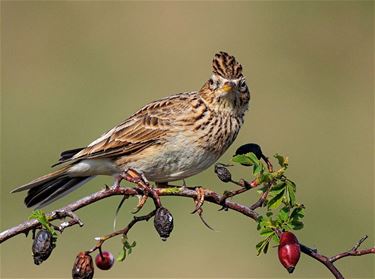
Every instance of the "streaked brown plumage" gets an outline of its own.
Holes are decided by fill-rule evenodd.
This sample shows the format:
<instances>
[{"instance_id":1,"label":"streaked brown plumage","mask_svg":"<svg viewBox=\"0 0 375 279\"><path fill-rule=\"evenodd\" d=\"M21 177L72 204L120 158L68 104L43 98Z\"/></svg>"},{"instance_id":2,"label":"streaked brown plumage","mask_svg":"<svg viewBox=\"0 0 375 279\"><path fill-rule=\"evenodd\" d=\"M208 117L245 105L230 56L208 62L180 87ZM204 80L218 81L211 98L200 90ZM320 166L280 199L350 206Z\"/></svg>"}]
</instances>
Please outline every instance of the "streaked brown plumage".
<instances>
[{"instance_id":1,"label":"streaked brown plumage","mask_svg":"<svg viewBox=\"0 0 375 279\"><path fill-rule=\"evenodd\" d=\"M147 105L118 125L84 148L71 150L63 152L59 161L56 165L65 164L62 168L52 173L37 179L14 190L13 192L29 190L25 203L28 207L33 206L41 207L59 198L73 190L96 175L111 175L118 178L125 171L130 168L134 169L143 174L148 180L158 182L167 182L183 179L198 173L209 167L225 152L235 139L244 120L244 114L248 107L250 96L248 88L242 74L242 67L235 58L224 52L220 52L213 58L213 73L211 77L199 91L178 94L155 101Z\"/></svg>"}]
</instances>

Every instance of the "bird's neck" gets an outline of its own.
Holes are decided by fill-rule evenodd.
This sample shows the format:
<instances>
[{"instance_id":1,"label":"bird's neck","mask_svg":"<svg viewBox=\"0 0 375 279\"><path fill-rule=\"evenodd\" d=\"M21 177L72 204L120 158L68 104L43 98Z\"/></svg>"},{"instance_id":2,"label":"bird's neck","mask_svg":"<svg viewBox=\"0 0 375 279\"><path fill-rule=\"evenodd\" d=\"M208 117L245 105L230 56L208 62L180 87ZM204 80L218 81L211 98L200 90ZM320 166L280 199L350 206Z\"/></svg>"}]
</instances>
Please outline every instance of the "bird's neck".
<instances>
[{"instance_id":1,"label":"bird's neck","mask_svg":"<svg viewBox=\"0 0 375 279\"><path fill-rule=\"evenodd\" d=\"M224 97L220 97L214 96L211 91L202 88L199 92L199 94L202 99L210 110L216 112L214 113L230 115L235 117L242 116L248 108L247 104L241 106L241 102L240 97L236 94L230 94Z\"/></svg>"}]
</instances>

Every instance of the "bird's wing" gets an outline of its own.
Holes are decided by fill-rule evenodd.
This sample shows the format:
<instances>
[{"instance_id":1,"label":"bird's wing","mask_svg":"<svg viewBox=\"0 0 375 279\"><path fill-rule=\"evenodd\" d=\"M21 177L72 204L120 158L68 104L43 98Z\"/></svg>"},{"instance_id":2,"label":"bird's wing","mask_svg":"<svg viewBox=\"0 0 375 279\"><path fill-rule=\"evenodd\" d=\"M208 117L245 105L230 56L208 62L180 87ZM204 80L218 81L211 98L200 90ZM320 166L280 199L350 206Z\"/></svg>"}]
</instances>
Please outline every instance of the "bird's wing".
<instances>
[{"instance_id":1,"label":"bird's wing","mask_svg":"<svg viewBox=\"0 0 375 279\"><path fill-rule=\"evenodd\" d=\"M163 138L170 132L176 131L182 125L176 125L177 122L182 121L189 125L188 116L194 108L191 101L198 98L195 91L190 93L182 93L153 102L147 105L130 117L104 134L96 140L70 158L61 158L58 164L70 161L75 161L84 159L101 158L108 158L133 154L139 152L153 144L163 142Z\"/></svg>"}]
</instances>

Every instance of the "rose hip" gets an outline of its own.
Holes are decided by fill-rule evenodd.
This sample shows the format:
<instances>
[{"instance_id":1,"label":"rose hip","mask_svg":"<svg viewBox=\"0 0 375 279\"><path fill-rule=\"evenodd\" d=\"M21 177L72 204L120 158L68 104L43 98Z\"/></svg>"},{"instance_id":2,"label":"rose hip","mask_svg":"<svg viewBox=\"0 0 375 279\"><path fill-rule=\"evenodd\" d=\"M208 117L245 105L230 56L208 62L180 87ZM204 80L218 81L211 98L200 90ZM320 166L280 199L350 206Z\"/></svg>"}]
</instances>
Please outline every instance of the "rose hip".
<instances>
[{"instance_id":1,"label":"rose hip","mask_svg":"<svg viewBox=\"0 0 375 279\"><path fill-rule=\"evenodd\" d=\"M296 237L293 233L289 232L283 232L281 235L280 239L280 243L278 247L278 256L281 263L288 271L290 273L292 273L299 260L300 256L300 246L298 241Z\"/></svg>"},{"instance_id":2,"label":"rose hip","mask_svg":"<svg viewBox=\"0 0 375 279\"><path fill-rule=\"evenodd\" d=\"M114 263L114 259L113 254L107 251L103 251L102 253L97 254L96 258L95 256L95 260L96 266L100 269L105 270L109 270L113 265Z\"/></svg>"}]
</instances>

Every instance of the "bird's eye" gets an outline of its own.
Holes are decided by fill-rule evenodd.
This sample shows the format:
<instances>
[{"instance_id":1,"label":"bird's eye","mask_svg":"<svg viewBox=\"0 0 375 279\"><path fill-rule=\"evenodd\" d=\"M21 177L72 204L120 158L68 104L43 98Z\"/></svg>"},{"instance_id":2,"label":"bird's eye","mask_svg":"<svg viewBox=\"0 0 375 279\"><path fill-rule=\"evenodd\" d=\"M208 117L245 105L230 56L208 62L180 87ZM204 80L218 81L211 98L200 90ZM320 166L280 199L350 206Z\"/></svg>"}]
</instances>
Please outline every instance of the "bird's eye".
<instances>
[{"instance_id":1,"label":"bird's eye","mask_svg":"<svg viewBox=\"0 0 375 279\"><path fill-rule=\"evenodd\" d=\"M246 91L247 87L246 81L245 80L241 80L239 84L240 90L242 91Z\"/></svg>"},{"instance_id":2,"label":"bird's eye","mask_svg":"<svg viewBox=\"0 0 375 279\"><path fill-rule=\"evenodd\" d=\"M217 85L217 84L212 78L210 79L209 80L209 85L212 90L216 89Z\"/></svg>"}]
</instances>

